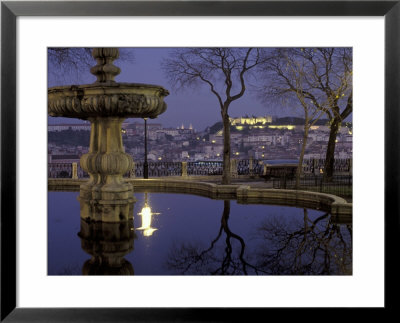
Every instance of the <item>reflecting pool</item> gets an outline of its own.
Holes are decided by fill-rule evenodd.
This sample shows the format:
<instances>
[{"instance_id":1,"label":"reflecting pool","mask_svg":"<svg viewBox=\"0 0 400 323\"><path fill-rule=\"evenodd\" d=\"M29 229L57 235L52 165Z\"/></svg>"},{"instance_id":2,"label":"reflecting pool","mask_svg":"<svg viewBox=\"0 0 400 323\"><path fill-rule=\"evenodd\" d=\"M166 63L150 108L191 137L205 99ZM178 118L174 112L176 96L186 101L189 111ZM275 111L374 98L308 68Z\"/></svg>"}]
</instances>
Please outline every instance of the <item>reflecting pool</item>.
<instances>
[{"instance_id":1,"label":"reflecting pool","mask_svg":"<svg viewBox=\"0 0 400 323\"><path fill-rule=\"evenodd\" d=\"M159 193L135 193L134 216L133 221L114 223L89 222L80 218L80 205L77 199L79 192L48 192L48 275L352 275L352 225L343 221L339 222L325 212L307 209L272 205L247 205L239 204L234 200L215 200L195 195Z\"/></svg>"}]
</instances>

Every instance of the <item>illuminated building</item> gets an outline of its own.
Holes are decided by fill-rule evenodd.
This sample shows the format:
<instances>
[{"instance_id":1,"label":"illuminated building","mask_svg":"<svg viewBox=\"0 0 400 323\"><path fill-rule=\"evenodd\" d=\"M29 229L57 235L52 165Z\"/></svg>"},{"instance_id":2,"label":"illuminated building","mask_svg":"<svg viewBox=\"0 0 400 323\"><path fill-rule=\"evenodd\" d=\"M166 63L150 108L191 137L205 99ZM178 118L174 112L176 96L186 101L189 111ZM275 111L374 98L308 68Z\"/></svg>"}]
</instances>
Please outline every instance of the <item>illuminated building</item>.
<instances>
[{"instance_id":1,"label":"illuminated building","mask_svg":"<svg viewBox=\"0 0 400 323\"><path fill-rule=\"evenodd\" d=\"M272 123L272 117L270 116L256 117L252 116L254 117L244 117L230 118L231 125L237 126L244 125L254 125L258 124L260 125L264 125L268 123Z\"/></svg>"}]
</instances>

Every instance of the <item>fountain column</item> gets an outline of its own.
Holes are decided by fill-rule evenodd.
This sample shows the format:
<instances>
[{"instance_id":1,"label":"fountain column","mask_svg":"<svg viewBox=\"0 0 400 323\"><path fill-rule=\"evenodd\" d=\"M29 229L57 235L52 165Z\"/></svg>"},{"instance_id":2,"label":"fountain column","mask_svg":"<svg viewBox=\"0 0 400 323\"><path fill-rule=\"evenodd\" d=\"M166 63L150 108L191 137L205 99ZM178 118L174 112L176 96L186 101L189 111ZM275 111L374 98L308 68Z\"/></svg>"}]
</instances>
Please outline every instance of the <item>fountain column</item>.
<instances>
[{"instance_id":1,"label":"fountain column","mask_svg":"<svg viewBox=\"0 0 400 323\"><path fill-rule=\"evenodd\" d=\"M133 218L132 205L134 201L132 185L123 179L123 174L127 173L133 166L133 162L132 157L125 153L122 142L121 129L123 118L109 118L99 117L97 118L89 118L91 125L90 145L88 153L82 156L80 162L82 169L88 173L90 178L88 182L80 186L80 197L81 205L85 205L81 212L82 217L100 221L114 222Z\"/></svg>"}]
</instances>

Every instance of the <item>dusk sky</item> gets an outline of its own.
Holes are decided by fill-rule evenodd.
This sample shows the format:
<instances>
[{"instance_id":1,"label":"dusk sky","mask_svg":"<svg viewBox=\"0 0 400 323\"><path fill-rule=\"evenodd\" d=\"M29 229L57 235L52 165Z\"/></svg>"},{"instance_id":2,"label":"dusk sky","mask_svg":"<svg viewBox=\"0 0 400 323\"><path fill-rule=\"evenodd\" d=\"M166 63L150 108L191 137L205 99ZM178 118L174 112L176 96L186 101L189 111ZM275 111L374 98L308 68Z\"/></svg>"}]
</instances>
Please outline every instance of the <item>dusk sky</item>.
<instances>
[{"instance_id":1,"label":"dusk sky","mask_svg":"<svg viewBox=\"0 0 400 323\"><path fill-rule=\"evenodd\" d=\"M171 127L175 128L183 124L187 128L191 124L196 131L201 131L217 122L221 120L220 110L215 95L211 93L208 87L204 86L194 89L185 89L178 92L174 91L165 77L161 68L161 63L162 59L168 57L172 49L170 48L133 48L134 58L133 62L127 61L115 60L114 64L121 68L121 72L116 78L116 82L139 83L143 83L159 85L169 90L170 95L165 98L167 105L167 110L156 119L148 121L151 123L160 123L167 127ZM287 116L296 114L295 109L274 107L256 99L255 94L248 88L244 96L240 99L232 103L229 109L229 116L234 117L249 115L261 116L268 115ZM54 79L54 76L49 73L49 86L74 84L78 83L77 79L72 77L64 78L62 81ZM89 84L95 82L95 77L87 70L81 72L79 83L84 84ZM54 118L49 116L49 124L60 123L78 123L79 119ZM92 65L96 65L94 59Z\"/></svg>"}]
</instances>

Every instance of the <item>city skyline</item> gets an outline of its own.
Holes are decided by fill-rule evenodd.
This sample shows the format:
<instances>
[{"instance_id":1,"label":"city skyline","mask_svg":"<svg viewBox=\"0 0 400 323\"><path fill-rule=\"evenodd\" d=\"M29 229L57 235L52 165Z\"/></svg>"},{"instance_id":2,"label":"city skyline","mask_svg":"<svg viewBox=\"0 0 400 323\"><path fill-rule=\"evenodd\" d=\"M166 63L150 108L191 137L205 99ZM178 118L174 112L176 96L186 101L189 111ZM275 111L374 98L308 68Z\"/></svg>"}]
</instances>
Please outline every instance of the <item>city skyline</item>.
<instances>
[{"instance_id":1,"label":"city skyline","mask_svg":"<svg viewBox=\"0 0 400 323\"><path fill-rule=\"evenodd\" d=\"M252 157L259 159L290 159L297 160L302 137L303 126L300 119L290 124L286 123L286 119L258 118L239 118L231 120L232 131L231 136L232 158L246 159ZM149 145L148 158L154 161L183 161L218 160L222 159L222 125L209 127L203 132L198 132L194 129L182 128L166 128L160 123L149 123L147 132ZM88 151L90 124L70 124L50 124L48 128L49 138L49 156L54 158L59 164L61 158L63 163L70 163L72 157L76 162L78 157ZM143 135L144 129L144 124L133 120L133 122L124 122L122 129L125 152L132 155L135 161L142 160L144 155ZM329 126L323 120L311 128L305 158L316 158L321 159L326 158L324 154L328 140ZM335 157L341 159L352 159L352 127L344 123L338 134Z\"/></svg>"}]
</instances>

